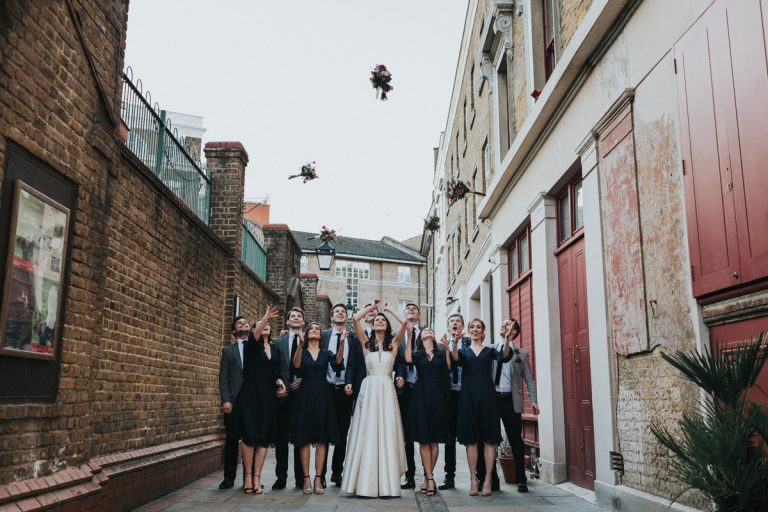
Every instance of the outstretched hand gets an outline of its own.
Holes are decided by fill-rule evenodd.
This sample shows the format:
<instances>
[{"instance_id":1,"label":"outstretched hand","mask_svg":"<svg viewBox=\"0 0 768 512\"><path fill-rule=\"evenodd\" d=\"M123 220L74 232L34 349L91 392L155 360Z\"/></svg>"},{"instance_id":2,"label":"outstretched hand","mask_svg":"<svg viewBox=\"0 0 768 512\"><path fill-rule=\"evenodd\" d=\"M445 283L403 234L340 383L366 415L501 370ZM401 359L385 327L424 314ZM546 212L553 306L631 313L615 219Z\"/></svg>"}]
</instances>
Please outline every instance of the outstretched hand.
<instances>
[{"instance_id":1,"label":"outstretched hand","mask_svg":"<svg viewBox=\"0 0 768 512\"><path fill-rule=\"evenodd\" d=\"M278 317L279 315L279 310L276 306L272 305L268 305L265 313L262 319L265 320L270 320Z\"/></svg>"}]
</instances>

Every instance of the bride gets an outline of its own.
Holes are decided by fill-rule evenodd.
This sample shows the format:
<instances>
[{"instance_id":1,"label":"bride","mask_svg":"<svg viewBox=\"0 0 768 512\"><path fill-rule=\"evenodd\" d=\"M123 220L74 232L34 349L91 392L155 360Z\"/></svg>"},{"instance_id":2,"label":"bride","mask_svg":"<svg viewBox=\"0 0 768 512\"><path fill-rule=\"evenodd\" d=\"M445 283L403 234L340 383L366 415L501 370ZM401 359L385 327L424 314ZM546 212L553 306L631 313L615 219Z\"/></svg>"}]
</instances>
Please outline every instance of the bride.
<instances>
[{"instance_id":1,"label":"bride","mask_svg":"<svg viewBox=\"0 0 768 512\"><path fill-rule=\"evenodd\" d=\"M382 313L378 313L373 322L373 332L369 340L360 322L363 317L378 309L380 301L376 300L373 304L359 312L353 318L357 334L363 349L367 374L361 385L349 434L343 489L346 493L368 497L401 496L400 478L407 468L402 426L397 398L392 378L393 366L407 323L403 323L393 340L390 320ZM386 304L383 310L393 312Z\"/></svg>"}]
</instances>

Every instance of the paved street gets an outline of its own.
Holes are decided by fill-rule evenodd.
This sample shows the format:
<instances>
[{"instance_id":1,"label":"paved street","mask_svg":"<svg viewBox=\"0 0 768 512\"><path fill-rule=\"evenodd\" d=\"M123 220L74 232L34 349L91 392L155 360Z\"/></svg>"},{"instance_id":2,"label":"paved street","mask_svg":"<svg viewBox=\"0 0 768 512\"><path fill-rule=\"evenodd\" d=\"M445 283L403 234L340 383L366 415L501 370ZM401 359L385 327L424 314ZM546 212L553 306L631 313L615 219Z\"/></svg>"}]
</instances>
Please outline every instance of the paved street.
<instances>
[{"instance_id":1,"label":"paved street","mask_svg":"<svg viewBox=\"0 0 768 512\"><path fill-rule=\"evenodd\" d=\"M220 470L138 510L141 512L189 512L278 511L309 510L321 512L410 512L427 511L442 512L448 510L455 512L467 512L481 508L485 511L526 512L596 512L601 509L591 503L564 490L562 486L552 486L536 480L529 481L530 493L519 494L514 486L502 483L502 490L489 497L469 497L469 476L463 449L458 449L457 489L441 492L431 498L409 491L403 491L403 498L383 499L370 499L345 496L332 486L327 487L325 495L304 495L300 489L287 488L281 491L271 491L270 487L274 480L274 451L270 450L263 473L264 495L245 495L240 487L242 474L238 473L236 488L224 491L217 490L223 474ZM438 484L442 479L442 456L436 474Z\"/></svg>"}]
</instances>

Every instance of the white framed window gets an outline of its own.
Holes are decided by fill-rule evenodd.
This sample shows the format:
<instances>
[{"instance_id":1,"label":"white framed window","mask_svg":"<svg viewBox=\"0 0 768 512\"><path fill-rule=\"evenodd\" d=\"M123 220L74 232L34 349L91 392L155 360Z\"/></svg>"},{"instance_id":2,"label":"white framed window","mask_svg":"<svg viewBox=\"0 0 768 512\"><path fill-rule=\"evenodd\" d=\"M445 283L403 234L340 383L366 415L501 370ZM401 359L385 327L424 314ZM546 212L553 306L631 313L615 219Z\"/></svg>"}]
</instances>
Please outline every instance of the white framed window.
<instances>
[{"instance_id":1,"label":"white framed window","mask_svg":"<svg viewBox=\"0 0 768 512\"><path fill-rule=\"evenodd\" d=\"M406 300L399 300L398 303L398 311L403 314L404 314L406 305L414 301Z\"/></svg>"},{"instance_id":2,"label":"white framed window","mask_svg":"<svg viewBox=\"0 0 768 512\"><path fill-rule=\"evenodd\" d=\"M347 303L351 303L356 308L358 307L359 291L359 281L362 279L366 280L370 278L370 265L366 262L361 262L341 260L336 260L336 277L345 278L347 283L346 297Z\"/></svg>"},{"instance_id":3,"label":"white framed window","mask_svg":"<svg viewBox=\"0 0 768 512\"><path fill-rule=\"evenodd\" d=\"M308 273L309 271L309 256L305 255L302 255L300 259L300 272L303 273Z\"/></svg>"},{"instance_id":4,"label":"white framed window","mask_svg":"<svg viewBox=\"0 0 768 512\"><path fill-rule=\"evenodd\" d=\"M397 272L398 278L398 283L411 283L411 268L407 266L398 266Z\"/></svg>"}]
</instances>

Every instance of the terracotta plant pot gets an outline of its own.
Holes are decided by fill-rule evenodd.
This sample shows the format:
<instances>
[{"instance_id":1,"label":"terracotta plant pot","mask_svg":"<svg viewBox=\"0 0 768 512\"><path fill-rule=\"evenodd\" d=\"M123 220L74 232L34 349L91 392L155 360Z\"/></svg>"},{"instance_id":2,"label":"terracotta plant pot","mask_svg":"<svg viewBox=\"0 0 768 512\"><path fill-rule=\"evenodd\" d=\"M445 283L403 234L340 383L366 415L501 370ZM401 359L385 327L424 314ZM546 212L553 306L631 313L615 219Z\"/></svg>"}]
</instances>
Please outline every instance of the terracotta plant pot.
<instances>
[{"instance_id":1,"label":"terracotta plant pot","mask_svg":"<svg viewBox=\"0 0 768 512\"><path fill-rule=\"evenodd\" d=\"M508 455L502 455L498 457L498 461L501 466L504 478L505 483L512 484L516 483L517 479L516 478L515 461L514 456ZM527 454L524 458L524 467L528 467L529 457Z\"/></svg>"},{"instance_id":2,"label":"terracotta plant pot","mask_svg":"<svg viewBox=\"0 0 768 512\"><path fill-rule=\"evenodd\" d=\"M498 457L498 461L500 465L502 470L505 483L511 484L516 482L515 461L513 456L502 455Z\"/></svg>"}]
</instances>

